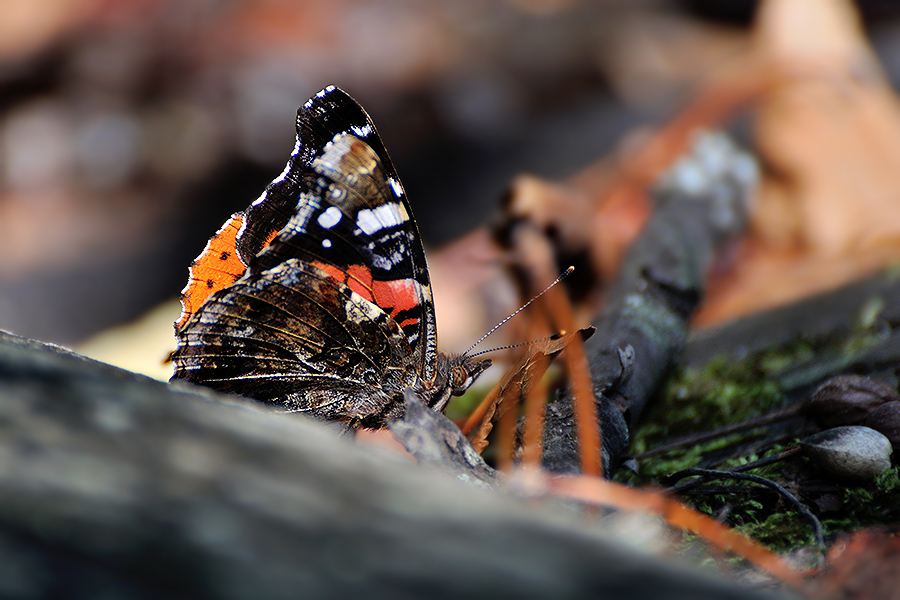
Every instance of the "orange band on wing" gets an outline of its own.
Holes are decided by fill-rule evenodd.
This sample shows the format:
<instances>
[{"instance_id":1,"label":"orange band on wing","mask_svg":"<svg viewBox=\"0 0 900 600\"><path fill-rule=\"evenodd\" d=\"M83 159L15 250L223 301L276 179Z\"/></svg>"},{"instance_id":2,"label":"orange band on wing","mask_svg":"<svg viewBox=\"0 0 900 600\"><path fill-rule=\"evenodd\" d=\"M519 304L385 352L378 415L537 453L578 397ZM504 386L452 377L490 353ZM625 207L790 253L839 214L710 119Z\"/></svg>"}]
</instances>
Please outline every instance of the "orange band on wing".
<instances>
[{"instance_id":1,"label":"orange band on wing","mask_svg":"<svg viewBox=\"0 0 900 600\"><path fill-rule=\"evenodd\" d=\"M407 279L392 281L374 281L370 270L362 265L351 265L345 270L330 264L315 262L314 265L345 285L367 300L374 303L389 313L392 318L396 318L402 311L415 309L419 303L419 297L416 286L413 280ZM419 320L412 318L400 323L401 327L414 324Z\"/></svg>"},{"instance_id":2,"label":"orange band on wing","mask_svg":"<svg viewBox=\"0 0 900 600\"><path fill-rule=\"evenodd\" d=\"M334 265L315 261L312 264L338 281L346 285L352 290L370 302L374 302L372 287L372 277L370 271L360 265L351 265L346 271Z\"/></svg>"},{"instance_id":3,"label":"orange band on wing","mask_svg":"<svg viewBox=\"0 0 900 600\"><path fill-rule=\"evenodd\" d=\"M373 294L375 301L379 306L392 309L390 315L395 318L402 311L415 309L419 302L419 298L414 281L410 279L403 279L392 281L375 281L373 284ZM400 324L402 327L406 322Z\"/></svg>"},{"instance_id":4,"label":"orange band on wing","mask_svg":"<svg viewBox=\"0 0 900 600\"><path fill-rule=\"evenodd\" d=\"M243 223L243 215L236 214L213 236L209 240L204 250L192 263L189 270L189 280L181 294L182 312L175 329L180 330L210 295L232 284L244 274L246 267L239 258L236 249L236 239Z\"/></svg>"},{"instance_id":5,"label":"orange band on wing","mask_svg":"<svg viewBox=\"0 0 900 600\"><path fill-rule=\"evenodd\" d=\"M348 269L346 276L345 282L348 287L368 300L377 304L377 298L373 296L373 278L370 270L360 265L351 265Z\"/></svg>"}]
</instances>

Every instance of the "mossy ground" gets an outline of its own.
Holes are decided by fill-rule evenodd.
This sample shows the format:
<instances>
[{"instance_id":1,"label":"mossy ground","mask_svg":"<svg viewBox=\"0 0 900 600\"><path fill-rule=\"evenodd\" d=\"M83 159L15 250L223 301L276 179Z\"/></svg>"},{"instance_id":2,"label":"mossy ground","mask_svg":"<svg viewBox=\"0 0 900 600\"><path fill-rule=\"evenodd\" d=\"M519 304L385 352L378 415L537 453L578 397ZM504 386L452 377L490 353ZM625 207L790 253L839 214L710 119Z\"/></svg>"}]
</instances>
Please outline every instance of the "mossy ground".
<instances>
[{"instance_id":1,"label":"mossy ground","mask_svg":"<svg viewBox=\"0 0 900 600\"><path fill-rule=\"evenodd\" d=\"M839 373L867 350L884 341L890 330L879 318L885 304L876 298L864 306L856 320L842 335L827 339L799 339L790 344L754 354L742 360L714 359L701 368L680 369L670 377L642 419L642 424L632 432L631 452L636 455L671 439L698 433L767 414L804 400L814 386L829 376ZM810 524L786 502L752 484L723 481L715 483L727 486L727 492L686 497L685 501L709 515L719 515L727 511L727 523L776 551L788 551L812 543ZM869 526L900 524L900 479L895 467L874 482L862 487L836 486L838 510L822 511L808 498L801 498L815 512L819 512L828 535ZM684 469L696 466L701 460L749 441L767 439L771 427L727 436L642 460L639 475L621 469L615 479L635 486L660 485L662 478ZM747 472L771 479L795 491L797 474L811 469L805 458L796 456L784 463L777 463ZM725 469L781 452L798 438L784 438L724 460L714 468ZM475 385L464 397L452 399L446 414L456 421L465 418L483 398L490 385Z\"/></svg>"},{"instance_id":2,"label":"mossy ground","mask_svg":"<svg viewBox=\"0 0 900 600\"><path fill-rule=\"evenodd\" d=\"M702 368L682 369L671 377L646 414L642 425L633 432L632 451L635 455L671 439L707 431L769 413L803 398L786 398L785 381L795 382L799 365L814 365L824 351L832 357L854 354L867 347L878 337L868 327L858 327L836 347L823 348L821 344L803 340L791 346L738 361L717 358ZM788 504L771 493L763 493L758 486L730 481L718 481L723 493L684 497L685 501L701 511L714 516L727 512L726 522L776 551L788 551L812 543L810 524ZM896 466L871 484L860 487L836 486L839 508L821 516L827 535L868 527L900 523L900 480ZM642 460L637 474L620 470L616 479L634 485L660 484L663 477L698 464L700 460L747 441L764 437L770 432L764 429L724 437ZM792 478L812 468L805 459L796 455L787 462L777 463L747 472L771 479L795 491L798 486ZM726 469L783 451L796 440L782 439L755 453L724 460L716 469Z\"/></svg>"}]
</instances>

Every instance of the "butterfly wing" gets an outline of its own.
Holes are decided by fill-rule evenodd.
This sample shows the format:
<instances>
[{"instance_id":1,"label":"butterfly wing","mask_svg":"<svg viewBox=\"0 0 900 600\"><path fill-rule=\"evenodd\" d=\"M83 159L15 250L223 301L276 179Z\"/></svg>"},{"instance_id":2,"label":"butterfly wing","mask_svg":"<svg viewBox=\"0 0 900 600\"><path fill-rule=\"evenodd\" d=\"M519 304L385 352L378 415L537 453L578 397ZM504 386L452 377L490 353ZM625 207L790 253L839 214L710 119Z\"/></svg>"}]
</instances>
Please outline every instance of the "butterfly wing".
<instances>
[{"instance_id":1,"label":"butterfly wing","mask_svg":"<svg viewBox=\"0 0 900 600\"><path fill-rule=\"evenodd\" d=\"M345 236L345 249L354 248L361 262L349 263L344 260L351 252L335 251L328 256L332 265L347 271L361 267L370 272L375 288L374 300L401 323L412 349L411 359L425 382L434 381L437 361L436 321L429 274L421 238L407 197L381 138L368 114L355 100L338 87L330 86L315 95L297 112L297 138L312 141L300 147L300 160L317 165L312 169L294 171L302 176L314 171L323 173L336 184L332 193L346 193L339 208L348 219L339 224L339 228L354 223L353 236ZM342 144L350 144L354 136L372 151L343 152ZM323 226L323 239L330 239L326 220L319 224L317 215L317 225ZM330 142L334 144L331 152L312 152L314 147L327 148ZM371 173L366 182L353 177L358 173ZM338 215L329 205L330 217ZM338 198L327 198L329 202L338 203Z\"/></svg>"},{"instance_id":2,"label":"butterfly wing","mask_svg":"<svg viewBox=\"0 0 900 600\"><path fill-rule=\"evenodd\" d=\"M247 210L236 214L213 238L192 267L181 319L175 324L179 347L173 355L176 371L173 379L184 379L304 410L317 410L334 403L334 394L320 391L344 389L344 396L377 395L395 396L404 387L433 379L437 362L434 312L424 251L405 195L371 119L353 99L337 88L326 88L297 111L297 143L286 169Z\"/></svg>"},{"instance_id":3,"label":"butterfly wing","mask_svg":"<svg viewBox=\"0 0 900 600\"><path fill-rule=\"evenodd\" d=\"M258 273L249 273L234 284L214 294L178 335L179 346L173 356L176 366L175 379L183 379L223 391L253 397L293 411L309 411L328 419L364 418L378 414L398 391L414 382L415 372L397 367L410 352L403 330L383 311L322 270L299 259L291 259L274 268Z\"/></svg>"}]
</instances>

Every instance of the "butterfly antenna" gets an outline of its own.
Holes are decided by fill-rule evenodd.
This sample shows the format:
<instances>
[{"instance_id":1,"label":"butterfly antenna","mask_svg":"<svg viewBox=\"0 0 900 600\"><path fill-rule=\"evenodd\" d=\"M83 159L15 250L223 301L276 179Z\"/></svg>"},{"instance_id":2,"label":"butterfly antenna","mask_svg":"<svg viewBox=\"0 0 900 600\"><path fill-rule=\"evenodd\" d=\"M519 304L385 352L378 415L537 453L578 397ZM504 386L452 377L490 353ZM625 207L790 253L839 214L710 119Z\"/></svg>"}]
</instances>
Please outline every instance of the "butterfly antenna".
<instances>
[{"instance_id":1,"label":"butterfly antenna","mask_svg":"<svg viewBox=\"0 0 900 600\"><path fill-rule=\"evenodd\" d=\"M521 342L516 344L503 346L481 351L468 356L472 358L488 353L498 351L516 348L533 344L533 343L557 339L567 334L566 330L560 330L560 331L551 335L535 340L525 342Z\"/></svg>"},{"instance_id":2,"label":"butterfly antenna","mask_svg":"<svg viewBox=\"0 0 900 600\"><path fill-rule=\"evenodd\" d=\"M522 311L560 282L574 271L574 266L569 266L566 270L555 279L552 283L526 303L501 321L491 329L463 353L464 357L467 354L503 325ZM494 349L493 350L505 349L518 346L523 344L518 345ZM477 354L482 354L485 352L480 352Z\"/></svg>"}]
</instances>

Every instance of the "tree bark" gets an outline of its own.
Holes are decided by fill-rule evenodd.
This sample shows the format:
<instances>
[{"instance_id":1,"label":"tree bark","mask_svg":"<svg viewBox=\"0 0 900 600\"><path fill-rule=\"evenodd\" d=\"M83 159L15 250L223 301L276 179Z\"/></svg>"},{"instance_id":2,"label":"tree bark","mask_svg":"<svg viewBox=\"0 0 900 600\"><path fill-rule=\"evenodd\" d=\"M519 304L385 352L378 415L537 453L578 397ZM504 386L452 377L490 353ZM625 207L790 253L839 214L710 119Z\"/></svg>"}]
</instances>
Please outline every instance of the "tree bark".
<instances>
[{"instance_id":1,"label":"tree bark","mask_svg":"<svg viewBox=\"0 0 900 600\"><path fill-rule=\"evenodd\" d=\"M756 598L762 596L631 551L601 537L599 525L529 506L508 493L480 488L342 438L318 423L190 386L171 386L91 361L59 348L0 333L0 596L12 598L297 598L621 597L638 598Z\"/></svg>"}]
</instances>

